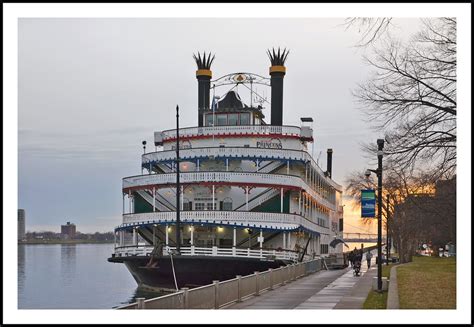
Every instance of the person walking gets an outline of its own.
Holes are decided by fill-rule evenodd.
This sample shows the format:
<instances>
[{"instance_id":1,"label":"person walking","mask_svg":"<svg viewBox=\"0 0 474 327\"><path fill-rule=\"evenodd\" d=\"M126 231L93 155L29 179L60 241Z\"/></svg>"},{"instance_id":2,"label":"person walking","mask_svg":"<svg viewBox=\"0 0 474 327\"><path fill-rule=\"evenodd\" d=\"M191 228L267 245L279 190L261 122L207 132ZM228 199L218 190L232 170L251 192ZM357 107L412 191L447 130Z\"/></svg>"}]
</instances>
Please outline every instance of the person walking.
<instances>
[{"instance_id":1,"label":"person walking","mask_svg":"<svg viewBox=\"0 0 474 327\"><path fill-rule=\"evenodd\" d=\"M372 256L373 256L370 250L366 253L366 257L368 269L370 268Z\"/></svg>"},{"instance_id":2,"label":"person walking","mask_svg":"<svg viewBox=\"0 0 474 327\"><path fill-rule=\"evenodd\" d=\"M351 251L350 252L348 256L348 259L350 263L351 268L353 266L354 258L354 250L353 250Z\"/></svg>"}]
</instances>

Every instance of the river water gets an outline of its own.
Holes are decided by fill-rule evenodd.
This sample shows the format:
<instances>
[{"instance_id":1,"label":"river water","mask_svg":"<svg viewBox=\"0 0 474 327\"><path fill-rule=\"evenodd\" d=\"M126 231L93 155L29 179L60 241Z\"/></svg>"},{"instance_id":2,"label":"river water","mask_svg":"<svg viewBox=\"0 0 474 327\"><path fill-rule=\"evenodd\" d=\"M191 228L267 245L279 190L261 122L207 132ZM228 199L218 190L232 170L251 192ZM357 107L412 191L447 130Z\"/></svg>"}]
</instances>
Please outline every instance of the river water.
<instances>
[{"instance_id":1,"label":"river water","mask_svg":"<svg viewBox=\"0 0 474 327\"><path fill-rule=\"evenodd\" d=\"M111 263L107 261L113 251L114 244L20 244L18 248L18 309L110 309L128 303L135 302L136 297L152 298L163 294L146 292L137 289L137 284L125 266L118 263Z\"/></svg>"}]
</instances>

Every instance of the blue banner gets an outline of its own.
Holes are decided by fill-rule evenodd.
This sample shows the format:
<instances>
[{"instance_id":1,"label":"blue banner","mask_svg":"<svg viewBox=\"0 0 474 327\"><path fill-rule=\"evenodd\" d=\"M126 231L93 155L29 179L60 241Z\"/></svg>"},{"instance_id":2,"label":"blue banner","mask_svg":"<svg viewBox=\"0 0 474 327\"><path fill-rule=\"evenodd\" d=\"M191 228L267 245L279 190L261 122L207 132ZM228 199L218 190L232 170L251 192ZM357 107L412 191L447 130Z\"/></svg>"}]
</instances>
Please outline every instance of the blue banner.
<instances>
[{"instance_id":1,"label":"blue banner","mask_svg":"<svg viewBox=\"0 0 474 327\"><path fill-rule=\"evenodd\" d=\"M361 217L364 218L374 218L375 216L375 207L376 203L375 190L371 189L366 189L368 190L361 190Z\"/></svg>"}]
</instances>

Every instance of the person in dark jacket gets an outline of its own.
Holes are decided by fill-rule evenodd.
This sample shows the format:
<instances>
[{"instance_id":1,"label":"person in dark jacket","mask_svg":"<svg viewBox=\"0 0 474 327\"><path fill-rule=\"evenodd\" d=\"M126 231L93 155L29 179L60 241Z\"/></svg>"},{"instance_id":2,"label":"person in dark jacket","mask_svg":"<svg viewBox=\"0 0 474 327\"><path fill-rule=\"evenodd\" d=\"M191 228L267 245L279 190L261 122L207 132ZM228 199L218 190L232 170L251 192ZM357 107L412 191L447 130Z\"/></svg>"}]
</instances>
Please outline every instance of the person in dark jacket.
<instances>
[{"instance_id":1,"label":"person in dark jacket","mask_svg":"<svg viewBox=\"0 0 474 327\"><path fill-rule=\"evenodd\" d=\"M348 255L348 259L350 263L351 268L353 266L354 258L354 250L353 250L351 251L350 251Z\"/></svg>"},{"instance_id":2,"label":"person in dark jacket","mask_svg":"<svg viewBox=\"0 0 474 327\"><path fill-rule=\"evenodd\" d=\"M353 264L358 261L361 262L362 260L362 250L358 250L357 247L353 250L353 263L351 264L355 265Z\"/></svg>"}]
</instances>

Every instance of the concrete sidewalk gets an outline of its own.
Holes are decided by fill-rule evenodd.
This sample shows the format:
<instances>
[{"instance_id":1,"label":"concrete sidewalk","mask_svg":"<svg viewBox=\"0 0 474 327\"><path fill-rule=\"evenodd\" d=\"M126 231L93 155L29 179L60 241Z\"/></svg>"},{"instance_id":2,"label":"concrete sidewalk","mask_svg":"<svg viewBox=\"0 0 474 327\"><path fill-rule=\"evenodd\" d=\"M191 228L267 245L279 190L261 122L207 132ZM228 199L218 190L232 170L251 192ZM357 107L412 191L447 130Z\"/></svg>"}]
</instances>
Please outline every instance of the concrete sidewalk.
<instances>
[{"instance_id":1,"label":"concrete sidewalk","mask_svg":"<svg viewBox=\"0 0 474 327\"><path fill-rule=\"evenodd\" d=\"M363 309L363 305L366 299L372 288L372 284L373 278L377 276L377 266L374 265L366 272L352 288L350 292L346 293L334 307L334 309Z\"/></svg>"},{"instance_id":2,"label":"concrete sidewalk","mask_svg":"<svg viewBox=\"0 0 474 327\"><path fill-rule=\"evenodd\" d=\"M362 268L362 273L360 277L353 276L353 270L350 270L310 298L295 308L298 309L362 309L365 301L372 286L372 279L376 274L376 270L372 265L371 269L368 269L365 259Z\"/></svg>"},{"instance_id":3,"label":"concrete sidewalk","mask_svg":"<svg viewBox=\"0 0 474 327\"><path fill-rule=\"evenodd\" d=\"M358 277L354 276L351 267L339 270L323 270L292 282L263 293L259 296L254 296L239 303L234 304L223 309L336 309L361 309L366 298L371 289L372 283L372 278L376 276L377 266L372 266L367 272L367 265L365 260L363 260L361 271L362 275Z\"/></svg>"}]
</instances>

